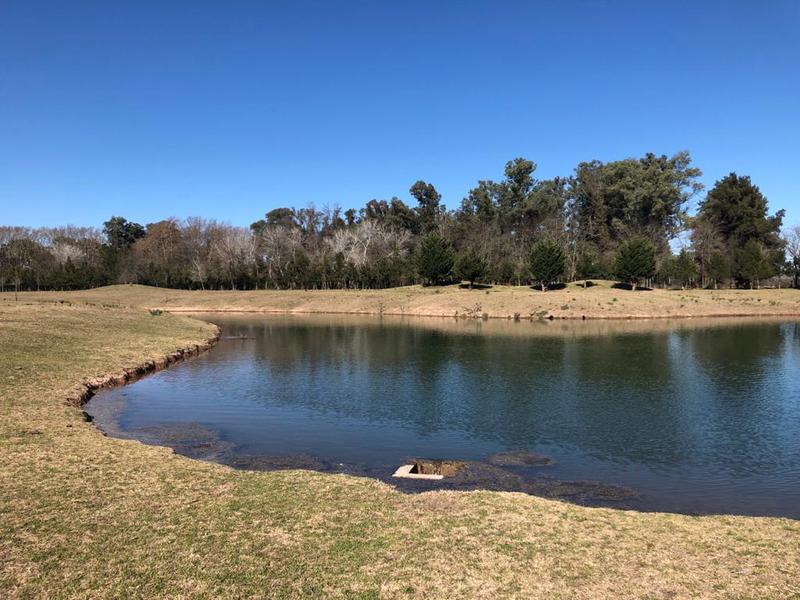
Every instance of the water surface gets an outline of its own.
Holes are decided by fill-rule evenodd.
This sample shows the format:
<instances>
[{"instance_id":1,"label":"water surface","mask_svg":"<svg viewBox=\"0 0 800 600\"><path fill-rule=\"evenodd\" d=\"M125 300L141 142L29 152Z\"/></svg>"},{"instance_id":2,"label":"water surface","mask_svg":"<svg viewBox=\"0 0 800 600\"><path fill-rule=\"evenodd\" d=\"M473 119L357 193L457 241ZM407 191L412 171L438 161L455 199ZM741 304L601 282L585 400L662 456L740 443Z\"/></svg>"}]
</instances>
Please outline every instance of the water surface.
<instances>
[{"instance_id":1,"label":"water surface","mask_svg":"<svg viewBox=\"0 0 800 600\"><path fill-rule=\"evenodd\" d=\"M795 321L686 321L542 323L322 316L202 316L222 326L223 338L211 352L128 386L99 394L87 407L101 427L115 434L166 443L171 426L190 424L205 436L212 432L229 458L299 457L313 468L316 464L386 477L409 456L481 461L500 451L525 449L554 458L555 464L515 471L520 476L560 480L589 480L633 488L640 494L625 506L680 512L800 516L800 326Z\"/></svg>"}]
</instances>

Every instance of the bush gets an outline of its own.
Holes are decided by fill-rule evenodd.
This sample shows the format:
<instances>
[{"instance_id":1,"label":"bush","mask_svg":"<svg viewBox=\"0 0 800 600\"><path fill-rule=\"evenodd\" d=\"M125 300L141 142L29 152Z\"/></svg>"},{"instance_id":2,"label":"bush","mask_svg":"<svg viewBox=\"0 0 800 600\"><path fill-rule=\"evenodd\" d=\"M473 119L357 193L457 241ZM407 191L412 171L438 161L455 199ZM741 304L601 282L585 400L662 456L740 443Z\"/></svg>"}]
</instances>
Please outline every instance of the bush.
<instances>
[{"instance_id":1,"label":"bush","mask_svg":"<svg viewBox=\"0 0 800 600\"><path fill-rule=\"evenodd\" d=\"M651 242L641 237L635 237L621 244L617 252L614 271L619 281L630 284L634 292L639 283L654 276L656 267L655 256L655 248Z\"/></svg>"},{"instance_id":2,"label":"bush","mask_svg":"<svg viewBox=\"0 0 800 600\"><path fill-rule=\"evenodd\" d=\"M469 282L470 289L474 285L475 281L481 279L485 276L487 269L486 263L480 255L475 250L470 248L461 253L456 257L454 265L454 271L456 276Z\"/></svg>"},{"instance_id":3,"label":"bush","mask_svg":"<svg viewBox=\"0 0 800 600\"><path fill-rule=\"evenodd\" d=\"M417 252L417 269L420 276L429 283L438 284L450 277L454 262L453 252L449 243L441 236L435 233L430 233L423 238Z\"/></svg>"},{"instance_id":4,"label":"bush","mask_svg":"<svg viewBox=\"0 0 800 600\"><path fill-rule=\"evenodd\" d=\"M565 269L565 259L564 252L560 244L554 241L548 240L544 240L537 243L532 249L528 259L528 264L531 275L534 281L539 283L543 292L553 283L560 280L563 276Z\"/></svg>"}]
</instances>

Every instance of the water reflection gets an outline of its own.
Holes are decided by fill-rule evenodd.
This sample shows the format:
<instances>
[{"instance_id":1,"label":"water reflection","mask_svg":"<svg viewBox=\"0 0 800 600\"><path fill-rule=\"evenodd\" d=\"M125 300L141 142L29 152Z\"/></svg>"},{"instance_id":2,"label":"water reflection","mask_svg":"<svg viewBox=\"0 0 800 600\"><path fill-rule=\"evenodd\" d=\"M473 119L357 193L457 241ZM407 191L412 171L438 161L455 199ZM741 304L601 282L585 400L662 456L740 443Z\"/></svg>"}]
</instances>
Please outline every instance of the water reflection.
<instances>
[{"instance_id":1,"label":"water reflection","mask_svg":"<svg viewBox=\"0 0 800 600\"><path fill-rule=\"evenodd\" d=\"M225 339L208 355L125 388L126 401L117 425L127 431L163 423L193 421L214 428L244 454L302 454L389 470L410 455L479 460L501 450L523 448L553 456L558 462L547 472L557 477L599 480L639 488L643 506L671 510L800 515L800 337L797 323L777 321L721 321L530 323L320 316L207 317L221 325L225 336L241 336L248 339Z\"/></svg>"}]
</instances>

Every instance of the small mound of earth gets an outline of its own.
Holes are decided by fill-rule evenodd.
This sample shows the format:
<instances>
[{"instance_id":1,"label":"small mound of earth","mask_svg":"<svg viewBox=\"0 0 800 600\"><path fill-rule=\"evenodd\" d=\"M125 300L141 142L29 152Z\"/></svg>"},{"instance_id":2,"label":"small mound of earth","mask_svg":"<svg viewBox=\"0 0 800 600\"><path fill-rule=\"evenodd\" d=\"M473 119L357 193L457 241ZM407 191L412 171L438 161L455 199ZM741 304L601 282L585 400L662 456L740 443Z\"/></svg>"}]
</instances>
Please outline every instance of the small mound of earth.
<instances>
[{"instance_id":1,"label":"small mound of earth","mask_svg":"<svg viewBox=\"0 0 800 600\"><path fill-rule=\"evenodd\" d=\"M500 466L539 466L550 465L554 463L552 458L524 450L512 450L494 454L486 460L490 464Z\"/></svg>"}]
</instances>

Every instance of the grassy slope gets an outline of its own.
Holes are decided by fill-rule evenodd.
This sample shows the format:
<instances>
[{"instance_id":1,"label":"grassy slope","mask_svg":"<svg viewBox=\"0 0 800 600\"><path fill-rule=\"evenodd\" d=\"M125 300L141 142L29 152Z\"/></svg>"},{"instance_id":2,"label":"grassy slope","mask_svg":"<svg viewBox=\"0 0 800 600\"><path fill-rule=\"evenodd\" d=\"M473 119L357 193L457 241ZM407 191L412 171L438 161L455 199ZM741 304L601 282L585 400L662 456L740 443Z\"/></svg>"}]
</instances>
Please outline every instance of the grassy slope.
<instances>
[{"instance_id":1,"label":"grassy slope","mask_svg":"<svg viewBox=\"0 0 800 600\"><path fill-rule=\"evenodd\" d=\"M384 290L308 291L182 291L141 286L119 285L71 293L53 292L20 294L22 299L69 299L163 308L174 311L226 310L306 312L328 312L451 316L471 311L478 314L486 313L491 317L511 317L518 312L523 319L540 312L557 317L613 318L748 315L800 315L800 290L789 289L741 290L702 290L676 291L658 290L635 292L612 288L610 282L601 282L597 286L586 289L572 283L565 289L544 293L525 287L498 286L487 290L468 290L453 286L430 288L414 286ZM0 294L0 303L13 301L13 294Z\"/></svg>"},{"instance_id":2,"label":"grassy slope","mask_svg":"<svg viewBox=\"0 0 800 600\"><path fill-rule=\"evenodd\" d=\"M0 303L0 597L320 597L485 597L502 596L562 598L635 597L661 598L709 596L778 598L797 594L800 577L800 522L778 519L731 517L692 517L592 509L516 494L480 492L439 492L406 496L377 481L308 472L249 473L187 459L160 448L104 437L62 400L82 378L113 372L210 336L211 328L189 318L98 306Z\"/></svg>"}]
</instances>

